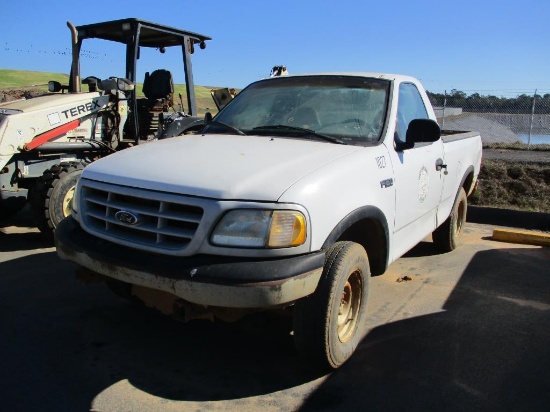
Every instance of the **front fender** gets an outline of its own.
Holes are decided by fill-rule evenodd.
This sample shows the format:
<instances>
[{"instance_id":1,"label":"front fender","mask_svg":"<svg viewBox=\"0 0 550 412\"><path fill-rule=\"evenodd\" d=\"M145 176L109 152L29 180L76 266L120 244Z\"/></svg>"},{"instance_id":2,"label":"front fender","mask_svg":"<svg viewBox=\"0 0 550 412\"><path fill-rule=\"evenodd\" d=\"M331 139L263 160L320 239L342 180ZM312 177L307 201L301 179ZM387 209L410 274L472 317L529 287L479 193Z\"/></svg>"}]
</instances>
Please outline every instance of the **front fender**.
<instances>
[{"instance_id":1,"label":"front fender","mask_svg":"<svg viewBox=\"0 0 550 412\"><path fill-rule=\"evenodd\" d=\"M305 176L288 189L279 200L280 202L297 203L306 208L311 219L311 244L312 250L326 249L338 240L354 241L364 246L368 254L372 274L382 274L389 264L390 254L390 240L393 235L393 227L395 216L395 186L393 182L393 172L390 165L388 152L385 146L381 145L360 148L350 153L322 166Z\"/></svg>"},{"instance_id":2,"label":"front fender","mask_svg":"<svg viewBox=\"0 0 550 412\"><path fill-rule=\"evenodd\" d=\"M338 241L345 240L353 241L362 245L367 252L371 269L372 275L379 275L385 272L389 264L389 256L390 240L388 223L385 214L378 208L374 206L365 206L357 209L347 215L336 225L323 244L323 249L326 249Z\"/></svg>"}]
</instances>

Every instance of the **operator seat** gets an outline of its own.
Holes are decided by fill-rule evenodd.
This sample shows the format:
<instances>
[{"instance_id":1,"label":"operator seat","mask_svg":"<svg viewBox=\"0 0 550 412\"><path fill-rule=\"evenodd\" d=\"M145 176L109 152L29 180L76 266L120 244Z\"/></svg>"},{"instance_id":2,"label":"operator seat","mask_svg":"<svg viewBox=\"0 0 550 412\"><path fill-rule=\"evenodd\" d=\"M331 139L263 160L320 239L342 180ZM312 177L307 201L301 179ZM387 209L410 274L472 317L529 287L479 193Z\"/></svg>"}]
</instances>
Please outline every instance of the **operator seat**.
<instances>
[{"instance_id":1,"label":"operator seat","mask_svg":"<svg viewBox=\"0 0 550 412\"><path fill-rule=\"evenodd\" d=\"M162 69L158 69L151 73L147 72L145 75L142 91L146 98L137 100L140 129L140 139L149 139L155 136L158 130L159 124L159 116L161 112L167 112L173 108L173 98L174 88L172 75L170 71Z\"/></svg>"},{"instance_id":2,"label":"operator seat","mask_svg":"<svg viewBox=\"0 0 550 412\"><path fill-rule=\"evenodd\" d=\"M153 71L150 75L149 71L145 74L145 78L142 90L146 98L150 100L163 100L171 105L174 102L172 101L174 89L173 80L171 72L163 69Z\"/></svg>"}]
</instances>

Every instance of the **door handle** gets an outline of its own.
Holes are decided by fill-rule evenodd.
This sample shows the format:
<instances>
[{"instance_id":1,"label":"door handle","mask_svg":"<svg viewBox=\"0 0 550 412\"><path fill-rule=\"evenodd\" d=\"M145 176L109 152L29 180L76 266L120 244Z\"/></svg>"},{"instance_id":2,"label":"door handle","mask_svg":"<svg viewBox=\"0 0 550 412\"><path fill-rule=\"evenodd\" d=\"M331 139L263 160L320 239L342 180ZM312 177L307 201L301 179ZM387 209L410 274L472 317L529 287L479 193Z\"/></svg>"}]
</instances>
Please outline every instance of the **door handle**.
<instances>
[{"instance_id":1,"label":"door handle","mask_svg":"<svg viewBox=\"0 0 550 412\"><path fill-rule=\"evenodd\" d=\"M438 171L442 171L440 170L445 169L444 172L445 176L446 175L448 174L447 165L442 162L444 161L440 158L436 160L436 164L435 164L437 172Z\"/></svg>"}]
</instances>

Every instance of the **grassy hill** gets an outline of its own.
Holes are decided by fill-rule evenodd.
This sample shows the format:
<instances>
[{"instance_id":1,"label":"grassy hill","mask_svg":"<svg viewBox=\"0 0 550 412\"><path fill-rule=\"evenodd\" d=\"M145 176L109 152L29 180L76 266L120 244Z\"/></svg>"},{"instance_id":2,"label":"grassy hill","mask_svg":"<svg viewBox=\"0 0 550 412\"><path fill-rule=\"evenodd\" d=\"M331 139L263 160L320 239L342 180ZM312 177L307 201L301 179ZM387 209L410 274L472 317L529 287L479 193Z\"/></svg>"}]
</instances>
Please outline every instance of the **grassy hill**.
<instances>
[{"instance_id":1,"label":"grassy hill","mask_svg":"<svg viewBox=\"0 0 550 412\"><path fill-rule=\"evenodd\" d=\"M69 80L68 74L4 69L0 69L0 92L9 92L10 95L17 96L17 92L21 92L19 97L23 97L25 92L35 91L35 95L47 92L47 86L49 81L57 81L63 84L68 84ZM215 114L217 110L210 94L211 88L203 86L195 86L195 94L199 115L203 115L205 112L209 111ZM179 108L179 94L181 93L186 108L186 98L185 85L181 84L174 84L174 96L176 108ZM136 87L138 96L142 95L142 83L138 83Z\"/></svg>"}]
</instances>

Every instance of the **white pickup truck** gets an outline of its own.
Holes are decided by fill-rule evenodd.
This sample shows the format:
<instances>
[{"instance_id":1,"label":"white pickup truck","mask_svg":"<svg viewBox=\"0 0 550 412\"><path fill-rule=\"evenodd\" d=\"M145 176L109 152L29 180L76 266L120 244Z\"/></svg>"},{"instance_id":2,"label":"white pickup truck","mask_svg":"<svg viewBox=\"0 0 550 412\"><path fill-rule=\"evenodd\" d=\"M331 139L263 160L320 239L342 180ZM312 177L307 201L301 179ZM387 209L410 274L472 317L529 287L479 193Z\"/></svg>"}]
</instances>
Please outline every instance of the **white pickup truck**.
<instances>
[{"instance_id":1,"label":"white pickup truck","mask_svg":"<svg viewBox=\"0 0 550 412\"><path fill-rule=\"evenodd\" d=\"M295 343L299 351L323 365L336 368L346 362L366 332L366 314L370 276L383 274L388 266L431 233L435 247L447 252L455 248L466 217L467 197L474 189L481 162L481 140L479 134L468 132L441 132L425 91L416 79L400 75L369 73L330 73L274 77L250 84L213 118L207 115L208 124L200 133L168 139L129 149L92 163L84 170L76 188L72 215L61 222L56 231L56 246L59 257L78 263L80 277L105 280L115 292L185 320L196 318L235 320L249 311L288 308L293 317Z\"/></svg>"}]
</instances>

